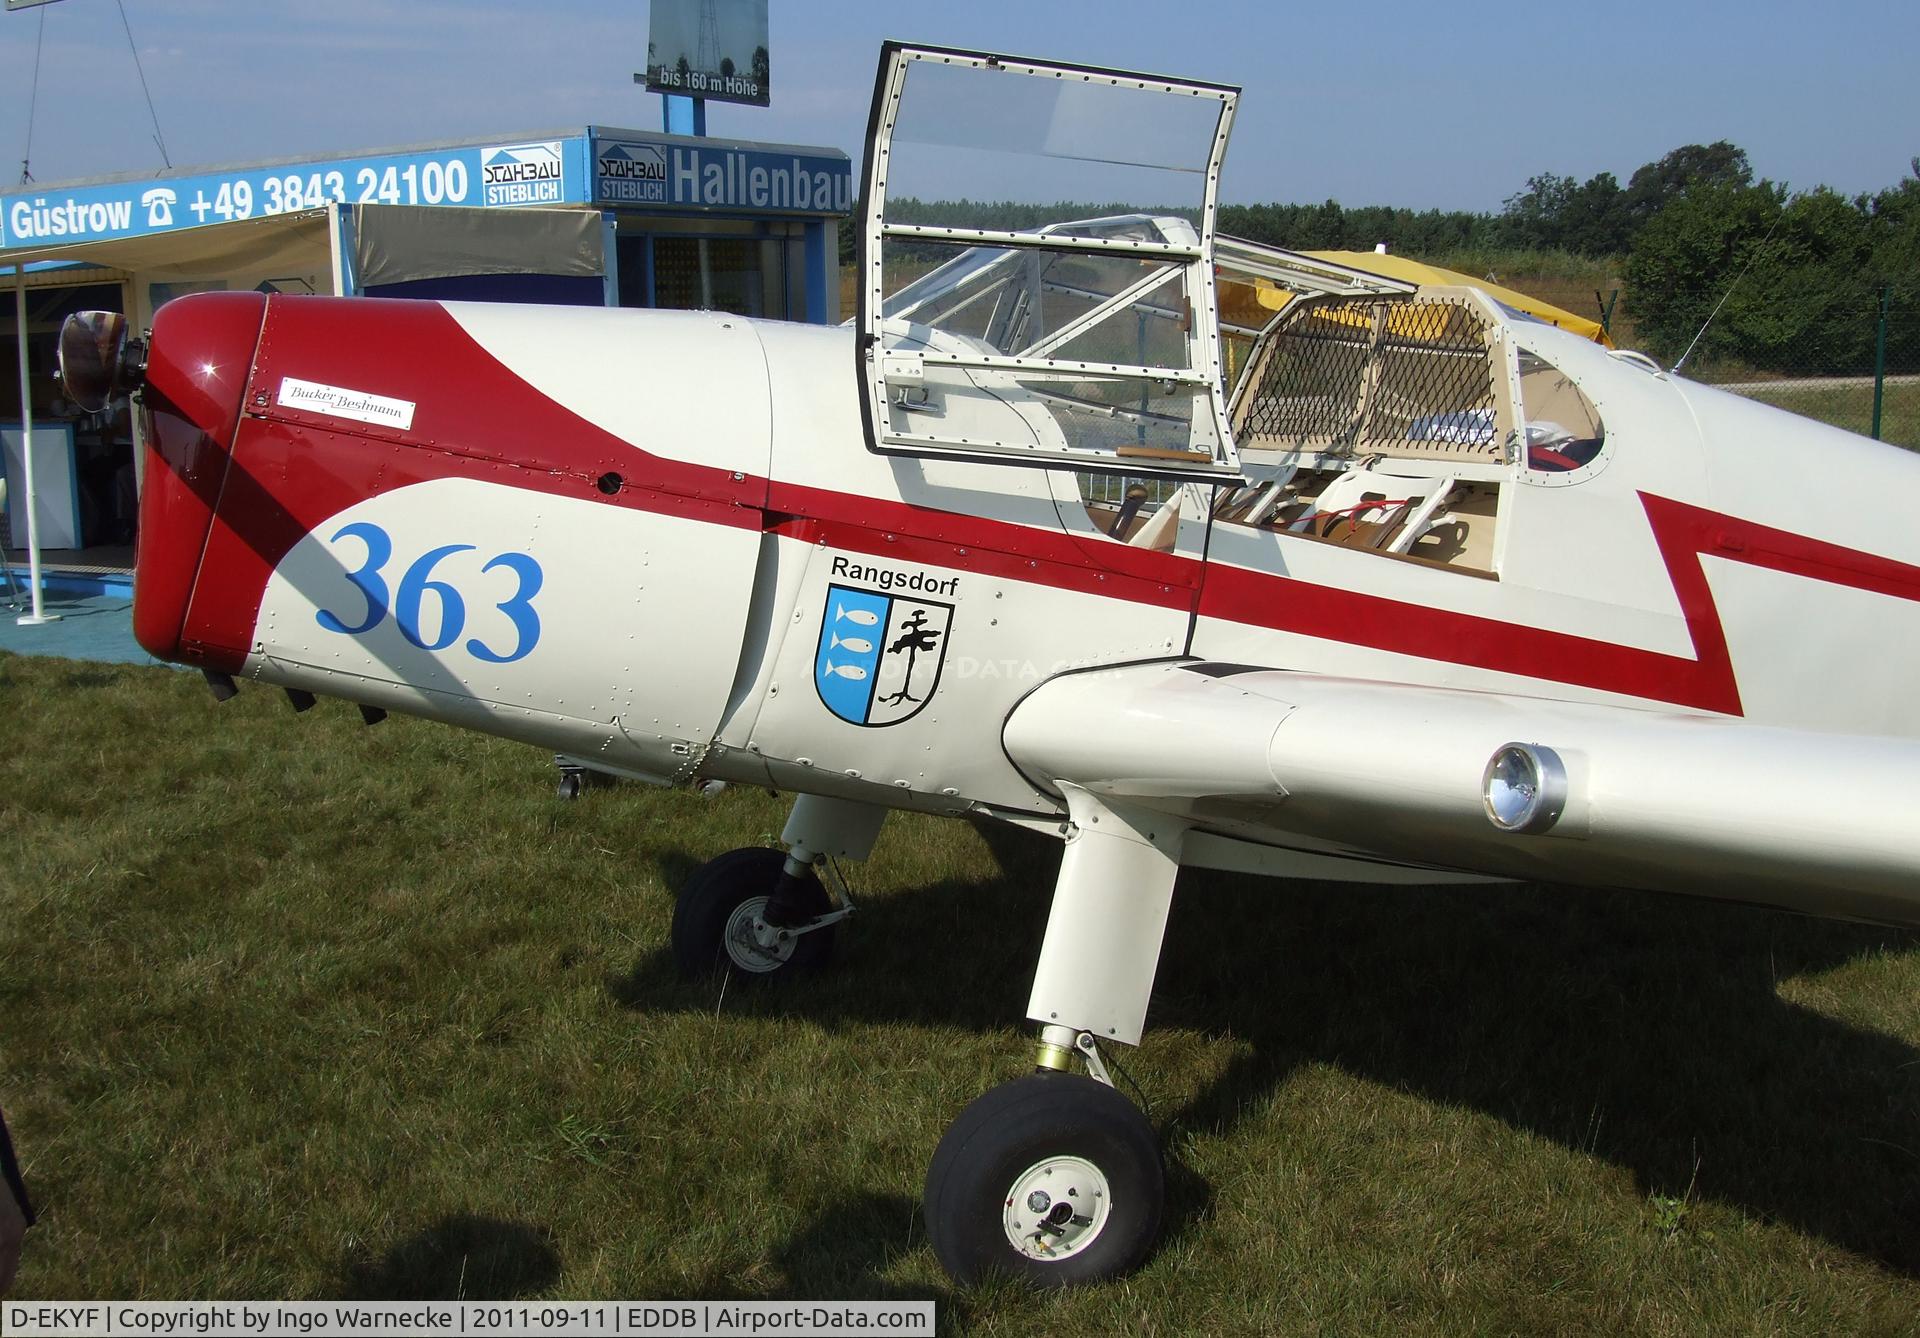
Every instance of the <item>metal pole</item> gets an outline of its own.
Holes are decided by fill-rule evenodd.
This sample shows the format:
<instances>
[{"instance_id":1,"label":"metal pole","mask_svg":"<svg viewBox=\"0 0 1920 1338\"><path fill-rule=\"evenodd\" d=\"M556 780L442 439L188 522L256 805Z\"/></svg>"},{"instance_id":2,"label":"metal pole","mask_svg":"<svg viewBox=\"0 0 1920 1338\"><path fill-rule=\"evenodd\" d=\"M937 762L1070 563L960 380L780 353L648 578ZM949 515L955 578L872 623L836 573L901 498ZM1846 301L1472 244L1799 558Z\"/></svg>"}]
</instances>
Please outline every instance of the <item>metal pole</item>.
<instances>
[{"instance_id":1,"label":"metal pole","mask_svg":"<svg viewBox=\"0 0 1920 1338\"><path fill-rule=\"evenodd\" d=\"M353 207L331 200L327 205L329 242L333 296L357 296L357 276L354 272L353 254L354 248L354 222Z\"/></svg>"},{"instance_id":2,"label":"metal pole","mask_svg":"<svg viewBox=\"0 0 1920 1338\"><path fill-rule=\"evenodd\" d=\"M672 94L662 94L663 129L664 133L702 137L706 137L706 99Z\"/></svg>"},{"instance_id":3,"label":"metal pole","mask_svg":"<svg viewBox=\"0 0 1920 1338\"><path fill-rule=\"evenodd\" d=\"M21 403L22 437L32 611L15 619L19 626L36 626L58 621L59 615L44 612L37 514L37 495L34 482L33 420L28 355L28 330L24 263L15 261L15 297L19 384Z\"/></svg>"},{"instance_id":4,"label":"metal pole","mask_svg":"<svg viewBox=\"0 0 1920 1338\"><path fill-rule=\"evenodd\" d=\"M1874 395L1872 415L1871 436L1878 441L1881 437L1883 398L1885 371L1887 327L1893 286L1889 284L1882 287L1877 327L1875 362Z\"/></svg>"}]
</instances>

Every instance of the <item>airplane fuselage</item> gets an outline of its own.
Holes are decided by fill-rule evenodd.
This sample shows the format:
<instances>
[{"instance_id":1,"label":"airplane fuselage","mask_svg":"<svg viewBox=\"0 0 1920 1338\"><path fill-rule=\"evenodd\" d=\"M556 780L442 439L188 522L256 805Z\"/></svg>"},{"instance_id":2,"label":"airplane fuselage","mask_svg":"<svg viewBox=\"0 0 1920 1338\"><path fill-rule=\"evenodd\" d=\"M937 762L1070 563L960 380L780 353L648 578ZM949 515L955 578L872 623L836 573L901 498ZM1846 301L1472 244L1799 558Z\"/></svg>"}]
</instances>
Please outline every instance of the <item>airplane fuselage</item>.
<instances>
[{"instance_id":1,"label":"airplane fuselage","mask_svg":"<svg viewBox=\"0 0 1920 1338\"><path fill-rule=\"evenodd\" d=\"M156 458L145 497L136 628L153 653L238 676L485 729L623 773L668 781L710 777L946 813L985 811L1038 824L1061 815L1060 794L1003 746L1005 722L1042 683L1100 666L1199 661L1608 708L1619 721L1706 716L1775 732L1782 757L1805 735L1920 737L1920 705L1901 683L1920 638L1920 546L1887 499L1920 485L1920 459L1624 363L1558 330L1527 331L1606 414L1607 453L1576 480L1507 469L1487 571L1466 571L1220 519L1191 503L1156 547L1116 541L1096 523L1083 476L1067 470L878 455L863 449L847 332L728 316L223 295L173 303L159 316L148 396ZM1647 870L1581 849L1526 847L1481 825L1375 824L1371 843L1319 817L1288 823L1217 796L1188 810L1219 841L1502 876L1659 883ZM1409 725L1388 711L1351 719L1352 740L1391 774ZM1190 746L1178 721L1120 717L1112 736L1157 729L1169 757ZM1768 895L1744 869L1718 881L1725 895Z\"/></svg>"}]
</instances>

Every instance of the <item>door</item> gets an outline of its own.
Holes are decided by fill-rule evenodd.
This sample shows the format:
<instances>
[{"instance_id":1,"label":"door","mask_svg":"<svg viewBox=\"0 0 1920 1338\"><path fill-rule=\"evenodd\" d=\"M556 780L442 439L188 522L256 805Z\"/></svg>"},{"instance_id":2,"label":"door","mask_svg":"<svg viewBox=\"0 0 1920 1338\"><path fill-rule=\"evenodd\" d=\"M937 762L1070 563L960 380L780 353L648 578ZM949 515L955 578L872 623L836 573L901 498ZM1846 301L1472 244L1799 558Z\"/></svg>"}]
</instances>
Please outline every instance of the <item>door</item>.
<instances>
[{"instance_id":1,"label":"door","mask_svg":"<svg viewBox=\"0 0 1920 1338\"><path fill-rule=\"evenodd\" d=\"M883 54L869 135L859 286L859 371L868 444L877 451L1192 479L1235 478L1237 466L1225 412L1211 260L1217 179L1238 92L1233 88L958 51L890 45ZM1070 201L1125 201L1093 210Z\"/></svg>"}]
</instances>

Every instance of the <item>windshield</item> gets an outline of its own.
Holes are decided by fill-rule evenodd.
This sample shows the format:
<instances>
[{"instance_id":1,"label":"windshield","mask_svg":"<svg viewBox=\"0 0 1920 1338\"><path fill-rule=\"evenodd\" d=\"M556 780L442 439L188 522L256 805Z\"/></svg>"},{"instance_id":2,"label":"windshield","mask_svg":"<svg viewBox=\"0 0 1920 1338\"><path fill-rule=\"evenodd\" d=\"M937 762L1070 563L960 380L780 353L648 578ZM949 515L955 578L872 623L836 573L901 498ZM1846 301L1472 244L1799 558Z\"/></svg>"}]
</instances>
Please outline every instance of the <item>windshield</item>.
<instances>
[{"instance_id":1,"label":"windshield","mask_svg":"<svg viewBox=\"0 0 1920 1338\"><path fill-rule=\"evenodd\" d=\"M896 144L913 147L891 158L887 191L893 201L966 201L1000 216L973 220L971 226L1015 230L1026 206L1076 200L1105 205L1116 202L1196 213L1205 206L1208 167L1221 112L1221 100L1171 91L1148 92L1096 77L1034 78L934 60L916 63L908 74L892 136Z\"/></svg>"},{"instance_id":2,"label":"windshield","mask_svg":"<svg viewBox=\"0 0 1920 1338\"><path fill-rule=\"evenodd\" d=\"M960 52L900 48L884 59L876 106L860 284L860 319L872 352L863 354L875 445L1039 460L1159 461L1166 470L1207 474L1232 467L1222 408L1208 251L1213 173L1231 119L1232 89Z\"/></svg>"},{"instance_id":3,"label":"windshield","mask_svg":"<svg viewBox=\"0 0 1920 1338\"><path fill-rule=\"evenodd\" d=\"M882 286L901 284L883 303L882 316L961 335L980 351L1012 356L1046 356L1106 362L1178 367L1189 366L1182 265L1148 256L1049 252L1020 247L962 246L929 241L891 246ZM1029 230L1030 235L1116 238L1162 244L1194 245L1193 226L1181 218L1126 215L1112 218L1080 220Z\"/></svg>"}]
</instances>

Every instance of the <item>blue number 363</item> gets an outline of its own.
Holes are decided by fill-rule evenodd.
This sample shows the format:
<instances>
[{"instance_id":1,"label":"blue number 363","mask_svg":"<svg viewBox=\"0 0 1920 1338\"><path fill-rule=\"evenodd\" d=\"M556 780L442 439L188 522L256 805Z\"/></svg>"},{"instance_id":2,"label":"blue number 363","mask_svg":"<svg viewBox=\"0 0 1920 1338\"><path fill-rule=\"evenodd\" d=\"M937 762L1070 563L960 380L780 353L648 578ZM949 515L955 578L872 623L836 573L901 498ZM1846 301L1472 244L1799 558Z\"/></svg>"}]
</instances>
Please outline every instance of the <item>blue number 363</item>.
<instances>
[{"instance_id":1,"label":"blue number 363","mask_svg":"<svg viewBox=\"0 0 1920 1338\"><path fill-rule=\"evenodd\" d=\"M373 631L391 613L402 636L413 645L429 651L443 650L459 638L466 621L466 599L450 582L431 578L432 568L454 553L474 550L471 544L448 544L426 552L409 565L391 595L383 572L393 553L392 539L382 527L366 521L344 525L331 539L335 544L348 537L359 541L366 551L358 567L345 574L364 599L365 607L358 621L351 623L334 610L320 609L316 620L325 630L357 636ZM541 635L540 619L531 602L545 581L542 569L530 554L508 551L489 559L481 569L483 575L502 567L518 578L514 594L494 606L508 618L516 638L510 650L496 650L477 637L466 640L465 649L479 660L501 664L514 662L532 652ZM420 618L423 599L431 591L441 605L438 632L430 642L423 637Z\"/></svg>"}]
</instances>

